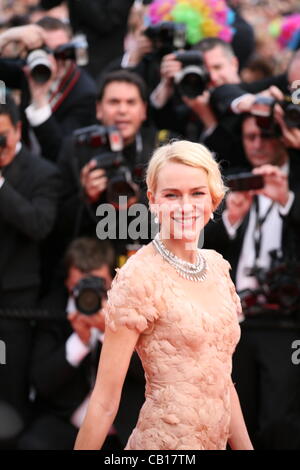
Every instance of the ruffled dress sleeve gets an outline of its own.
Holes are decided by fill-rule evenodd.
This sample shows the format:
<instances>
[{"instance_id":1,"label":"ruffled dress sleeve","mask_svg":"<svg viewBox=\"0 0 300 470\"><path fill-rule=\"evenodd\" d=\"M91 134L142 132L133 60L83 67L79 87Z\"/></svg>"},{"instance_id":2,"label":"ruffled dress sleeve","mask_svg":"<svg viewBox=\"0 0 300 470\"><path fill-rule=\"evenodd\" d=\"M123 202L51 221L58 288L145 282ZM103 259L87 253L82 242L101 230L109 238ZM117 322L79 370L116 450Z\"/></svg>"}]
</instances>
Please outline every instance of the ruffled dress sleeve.
<instances>
[{"instance_id":1,"label":"ruffled dress sleeve","mask_svg":"<svg viewBox=\"0 0 300 470\"><path fill-rule=\"evenodd\" d=\"M155 278L151 274L149 267L145 262L134 258L138 255L133 255L122 268L116 269L117 273L112 283L111 289L108 292L108 300L104 310L106 327L110 327L113 331L117 331L118 327L124 326L130 329L135 329L140 333L145 333L153 328L154 323L158 318L158 310L155 304Z\"/></svg>"}]
</instances>

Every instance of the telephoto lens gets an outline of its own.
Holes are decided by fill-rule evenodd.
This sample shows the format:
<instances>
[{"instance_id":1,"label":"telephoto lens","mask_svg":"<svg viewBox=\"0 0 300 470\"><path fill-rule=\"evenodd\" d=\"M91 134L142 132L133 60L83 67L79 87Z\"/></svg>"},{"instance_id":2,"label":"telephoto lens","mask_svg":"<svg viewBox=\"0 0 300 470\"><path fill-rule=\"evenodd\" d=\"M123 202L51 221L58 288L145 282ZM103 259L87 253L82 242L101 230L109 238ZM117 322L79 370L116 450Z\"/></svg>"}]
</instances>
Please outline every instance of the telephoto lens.
<instances>
[{"instance_id":1,"label":"telephoto lens","mask_svg":"<svg viewBox=\"0 0 300 470\"><path fill-rule=\"evenodd\" d=\"M176 58L183 66L182 70L175 75L175 84L178 91L181 95L192 99L203 94L209 84L210 78L209 74L204 64L201 52L196 51L175 52Z\"/></svg>"},{"instance_id":2,"label":"telephoto lens","mask_svg":"<svg viewBox=\"0 0 300 470\"><path fill-rule=\"evenodd\" d=\"M105 285L105 281L102 277L94 276L90 275L83 278L77 283L73 290L73 296L75 300L75 304L78 311L83 314L88 315L92 315L98 312L102 307L102 298L106 292Z\"/></svg>"},{"instance_id":3,"label":"telephoto lens","mask_svg":"<svg viewBox=\"0 0 300 470\"><path fill-rule=\"evenodd\" d=\"M47 82L51 78L52 72L52 64L49 55L45 50L41 49L37 49L29 53L27 57L27 64L29 68L31 76L36 83L43 84Z\"/></svg>"}]
</instances>

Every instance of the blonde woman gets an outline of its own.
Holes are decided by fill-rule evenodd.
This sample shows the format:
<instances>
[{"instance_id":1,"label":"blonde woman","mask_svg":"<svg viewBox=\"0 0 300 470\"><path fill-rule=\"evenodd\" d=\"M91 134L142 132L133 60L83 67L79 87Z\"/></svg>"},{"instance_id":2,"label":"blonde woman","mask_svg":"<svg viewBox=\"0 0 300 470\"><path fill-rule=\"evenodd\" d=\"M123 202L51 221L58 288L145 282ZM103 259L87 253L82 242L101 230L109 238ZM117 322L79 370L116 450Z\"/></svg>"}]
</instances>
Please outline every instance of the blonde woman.
<instances>
[{"instance_id":1,"label":"blonde woman","mask_svg":"<svg viewBox=\"0 0 300 470\"><path fill-rule=\"evenodd\" d=\"M126 450L188 450L225 449L228 442L232 449L252 449L234 386L231 380L231 367L232 355L240 335L238 319L241 309L239 299L229 275L229 264L216 251L198 249L200 233L224 197L225 190L219 169L210 152L202 145L185 141L176 141L158 149L150 161L147 172L147 182L150 210L154 212L161 229L153 241L139 250L118 272L108 295L108 303L106 311L106 330L97 379L85 420L76 441L75 449L100 449L117 413L123 383L134 347L141 358L146 378L146 400L140 412L139 418L126 446Z\"/></svg>"}]
</instances>

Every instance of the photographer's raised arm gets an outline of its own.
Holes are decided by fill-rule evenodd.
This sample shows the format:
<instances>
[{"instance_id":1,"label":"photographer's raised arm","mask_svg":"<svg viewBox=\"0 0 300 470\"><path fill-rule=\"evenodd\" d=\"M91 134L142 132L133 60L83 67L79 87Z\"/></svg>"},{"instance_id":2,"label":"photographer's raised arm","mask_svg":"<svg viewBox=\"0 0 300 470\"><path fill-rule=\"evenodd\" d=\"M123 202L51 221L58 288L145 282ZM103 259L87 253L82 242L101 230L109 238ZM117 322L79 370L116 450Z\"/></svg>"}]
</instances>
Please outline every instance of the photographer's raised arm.
<instances>
[{"instance_id":1,"label":"photographer's raised arm","mask_svg":"<svg viewBox=\"0 0 300 470\"><path fill-rule=\"evenodd\" d=\"M139 333L136 329L132 330L125 327L119 327L116 333L109 328L106 329L105 337L100 358L98 373L94 390L91 397L86 417L78 435L75 446L75 450L99 450L103 443L116 416L118 409L123 385L133 351L139 337Z\"/></svg>"},{"instance_id":2,"label":"photographer's raised arm","mask_svg":"<svg viewBox=\"0 0 300 470\"><path fill-rule=\"evenodd\" d=\"M155 108L159 109L164 107L174 93L174 79L176 75L182 68L182 64L177 60L175 54L168 54L162 60L160 69L161 81L152 93L150 99L151 99L151 103Z\"/></svg>"},{"instance_id":3,"label":"photographer's raised arm","mask_svg":"<svg viewBox=\"0 0 300 470\"><path fill-rule=\"evenodd\" d=\"M27 50L42 46L44 39L44 32L42 28L36 25L28 25L24 26L11 28L1 34L0 35L0 75L1 79L5 84L7 88L20 89L27 87L26 82L26 77L22 68L23 67L23 63L22 59L11 58L8 53L6 56L6 46L8 46L12 43L17 43L21 45L21 49L27 49Z\"/></svg>"},{"instance_id":4,"label":"photographer's raised arm","mask_svg":"<svg viewBox=\"0 0 300 470\"><path fill-rule=\"evenodd\" d=\"M288 177L281 169L274 165L266 164L261 166L253 169L253 174L260 175L264 177L264 185L263 189L252 191L258 195L260 194L265 196L277 203L283 208L287 206L289 202L292 203L291 199L295 200L292 193L289 189Z\"/></svg>"},{"instance_id":5,"label":"photographer's raised arm","mask_svg":"<svg viewBox=\"0 0 300 470\"><path fill-rule=\"evenodd\" d=\"M27 50L35 49L41 47L44 43L45 37L45 33L43 29L39 26L34 24L29 25L13 27L0 34L0 54L2 54L5 48L9 43L14 42L18 42L22 43Z\"/></svg>"},{"instance_id":6,"label":"photographer's raised arm","mask_svg":"<svg viewBox=\"0 0 300 470\"><path fill-rule=\"evenodd\" d=\"M243 192L229 192L226 198L226 208L222 215L223 221L229 235L233 238L234 233L240 225L249 211L251 207L253 200L253 195L248 190Z\"/></svg>"}]
</instances>

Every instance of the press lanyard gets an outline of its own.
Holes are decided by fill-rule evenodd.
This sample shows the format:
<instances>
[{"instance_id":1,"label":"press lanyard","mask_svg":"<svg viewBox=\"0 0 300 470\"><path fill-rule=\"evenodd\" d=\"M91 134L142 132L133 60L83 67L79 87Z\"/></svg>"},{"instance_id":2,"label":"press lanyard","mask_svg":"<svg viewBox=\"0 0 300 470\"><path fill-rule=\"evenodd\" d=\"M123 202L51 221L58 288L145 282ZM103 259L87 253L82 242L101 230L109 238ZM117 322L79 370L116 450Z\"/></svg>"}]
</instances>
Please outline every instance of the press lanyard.
<instances>
[{"instance_id":1,"label":"press lanyard","mask_svg":"<svg viewBox=\"0 0 300 470\"><path fill-rule=\"evenodd\" d=\"M254 204L256 217L255 224L254 235L254 239L255 259L254 266L257 266L257 261L259 260L260 256L262 240L262 227L269 215L274 206L274 200L271 204L264 215L262 216L259 215L259 200L257 195L255 196L254 197Z\"/></svg>"}]
</instances>

